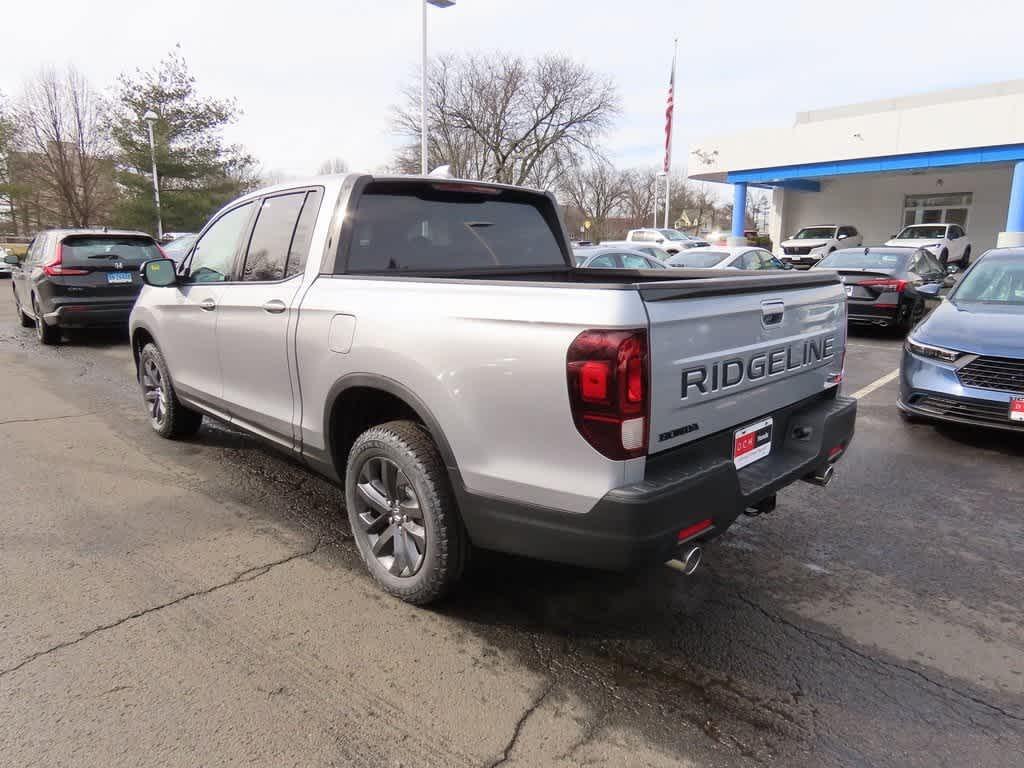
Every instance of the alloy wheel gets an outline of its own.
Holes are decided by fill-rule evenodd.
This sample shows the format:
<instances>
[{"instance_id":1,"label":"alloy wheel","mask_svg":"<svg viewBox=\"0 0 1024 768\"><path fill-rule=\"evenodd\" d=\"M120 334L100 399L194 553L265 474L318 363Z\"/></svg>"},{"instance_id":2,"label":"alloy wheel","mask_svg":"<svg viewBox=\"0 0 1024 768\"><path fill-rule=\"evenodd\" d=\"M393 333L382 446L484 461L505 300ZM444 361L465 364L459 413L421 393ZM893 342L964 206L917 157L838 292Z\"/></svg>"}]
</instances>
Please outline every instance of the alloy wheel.
<instances>
[{"instance_id":1,"label":"alloy wheel","mask_svg":"<svg viewBox=\"0 0 1024 768\"><path fill-rule=\"evenodd\" d=\"M160 370L152 358L147 357L143 363L141 379L143 394L150 417L154 424L158 426L162 425L167 412L167 401Z\"/></svg>"},{"instance_id":2,"label":"alloy wheel","mask_svg":"<svg viewBox=\"0 0 1024 768\"><path fill-rule=\"evenodd\" d=\"M426 551L426 530L422 511L417 494L408 478L395 462L385 456L372 456L360 468L356 485L357 503L357 518L362 527L372 553L379 564L392 576L406 578L415 575L422 565Z\"/></svg>"}]
</instances>

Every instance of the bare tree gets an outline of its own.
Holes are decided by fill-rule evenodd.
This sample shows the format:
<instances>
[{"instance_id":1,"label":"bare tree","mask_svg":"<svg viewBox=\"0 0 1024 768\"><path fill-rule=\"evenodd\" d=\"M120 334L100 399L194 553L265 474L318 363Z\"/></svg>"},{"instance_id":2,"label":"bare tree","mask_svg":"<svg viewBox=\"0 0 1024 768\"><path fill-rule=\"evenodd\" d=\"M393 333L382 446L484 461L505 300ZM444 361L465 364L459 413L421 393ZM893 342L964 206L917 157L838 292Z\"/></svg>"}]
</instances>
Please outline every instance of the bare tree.
<instances>
[{"instance_id":1,"label":"bare tree","mask_svg":"<svg viewBox=\"0 0 1024 768\"><path fill-rule=\"evenodd\" d=\"M456 176L549 188L563 174L571 156L591 154L619 111L619 99L613 82L564 56L550 55L531 60L503 53L439 57L429 68L428 99L429 153L433 165L450 164ZM399 154L395 167L406 172L418 171L418 149L420 137L419 80L404 91L404 104L394 110L394 131L412 140Z\"/></svg>"},{"instance_id":2,"label":"bare tree","mask_svg":"<svg viewBox=\"0 0 1024 768\"><path fill-rule=\"evenodd\" d=\"M719 202L715 194L707 184L702 182L695 184L688 182L687 187L690 191L689 200L684 210L693 228L697 231L701 231L707 227L714 226L719 205Z\"/></svg>"},{"instance_id":3,"label":"bare tree","mask_svg":"<svg viewBox=\"0 0 1024 768\"><path fill-rule=\"evenodd\" d=\"M655 211L658 178L654 169L633 169L623 173L623 182L625 190L623 201L624 214L629 220L629 228L640 228L649 226L653 219Z\"/></svg>"},{"instance_id":4,"label":"bare tree","mask_svg":"<svg viewBox=\"0 0 1024 768\"><path fill-rule=\"evenodd\" d=\"M18 133L17 144L22 156L17 164L17 183L30 185L38 194L41 207L47 216L59 223L77 226L87 226L101 222L108 216L115 196L110 140L103 118L103 106L100 97L77 70L71 67L62 72L46 68L28 82L16 111Z\"/></svg>"},{"instance_id":5,"label":"bare tree","mask_svg":"<svg viewBox=\"0 0 1024 768\"><path fill-rule=\"evenodd\" d=\"M627 197L628 188L624 173L602 158L594 158L589 162L575 163L568 167L561 180L560 189L562 197L566 203L580 210L592 223L590 232L592 237L599 240L607 237L610 219L621 207Z\"/></svg>"},{"instance_id":6,"label":"bare tree","mask_svg":"<svg viewBox=\"0 0 1024 768\"><path fill-rule=\"evenodd\" d=\"M339 157L333 157L321 163L316 172L317 175L326 175L347 173L349 169L348 163L343 159Z\"/></svg>"}]
</instances>

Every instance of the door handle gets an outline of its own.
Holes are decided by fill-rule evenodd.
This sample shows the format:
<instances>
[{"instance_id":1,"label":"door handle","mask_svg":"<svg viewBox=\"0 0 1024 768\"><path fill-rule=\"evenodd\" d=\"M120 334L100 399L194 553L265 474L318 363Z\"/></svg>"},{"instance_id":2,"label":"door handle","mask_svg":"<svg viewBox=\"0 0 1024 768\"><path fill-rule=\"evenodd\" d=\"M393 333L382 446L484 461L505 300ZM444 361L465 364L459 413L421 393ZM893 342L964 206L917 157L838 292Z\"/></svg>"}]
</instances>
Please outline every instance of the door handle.
<instances>
[{"instance_id":1,"label":"door handle","mask_svg":"<svg viewBox=\"0 0 1024 768\"><path fill-rule=\"evenodd\" d=\"M211 298L206 298L199 302L199 307L203 310L208 311L212 311L216 309L216 305L215 301Z\"/></svg>"},{"instance_id":2,"label":"door handle","mask_svg":"<svg viewBox=\"0 0 1024 768\"><path fill-rule=\"evenodd\" d=\"M262 306L263 310L269 313L276 314L283 313L286 309L286 304L282 301L277 299L273 299L265 302Z\"/></svg>"}]
</instances>

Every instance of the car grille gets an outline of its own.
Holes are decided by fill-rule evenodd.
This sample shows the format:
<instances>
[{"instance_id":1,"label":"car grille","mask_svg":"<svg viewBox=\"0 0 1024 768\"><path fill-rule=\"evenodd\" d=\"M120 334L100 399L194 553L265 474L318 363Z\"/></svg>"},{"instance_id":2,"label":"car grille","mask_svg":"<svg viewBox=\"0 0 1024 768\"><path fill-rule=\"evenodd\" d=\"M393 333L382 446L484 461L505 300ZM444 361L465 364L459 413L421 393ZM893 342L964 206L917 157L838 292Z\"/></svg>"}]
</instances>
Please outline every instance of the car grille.
<instances>
[{"instance_id":1,"label":"car grille","mask_svg":"<svg viewBox=\"0 0 1024 768\"><path fill-rule=\"evenodd\" d=\"M812 249L810 247L784 247L784 253L787 255L808 255Z\"/></svg>"},{"instance_id":2,"label":"car grille","mask_svg":"<svg viewBox=\"0 0 1024 768\"><path fill-rule=\"evenodd\" d=\"M1001 426L1015 426L1019 424L1009 420L1009 408L1007 404L937 395L922 395L911 399L910 404L923 411L931 412L936 415L960 418L977 422L997 424Z\"/></svg>"},{"instance_id":3,"label":"car grille","mask_svg":"<svg viewBox=\"0 0 1024 768\"><path fill-rule=\"evenodd\" d=\"M1020 360L992 357L979 357L957 371L957 375L962 385L969 387L1017 393L1024 393L1024 360Z\"/></svg>"}]
</instances>

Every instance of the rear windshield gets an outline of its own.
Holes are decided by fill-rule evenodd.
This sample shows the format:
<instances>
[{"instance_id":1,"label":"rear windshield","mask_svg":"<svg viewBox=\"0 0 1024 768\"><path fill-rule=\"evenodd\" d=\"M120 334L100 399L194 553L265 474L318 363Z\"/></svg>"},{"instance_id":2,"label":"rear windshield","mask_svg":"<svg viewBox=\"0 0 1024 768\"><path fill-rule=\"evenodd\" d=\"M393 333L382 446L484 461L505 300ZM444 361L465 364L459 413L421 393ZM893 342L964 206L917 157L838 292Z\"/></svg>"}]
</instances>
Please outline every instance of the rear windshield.
<instances>
[{"instance_id":1,"label":"rear windshield","mask_svg":"<svg viewBox=\"0 0 1024 768\"><path fill-rule=\"evenodd\" d=\"M94 267L107 265L112 262L119 262L136 266L147 260L161 258L161 254L153 239L145 236L84 235L66 237L61 242L61 259L63 264Z\"/></svg>"},{"instance_id":2,"label":"rear windshield","mask_svg":"<svg viewBox=\"0 0 1024 768\"><path fill-rule=\"evenodd\" d=\"M353 218L353 236L349 249L347 269L348 273L370 273L407 271L428 272L506 268L565 268L566 264L557 234L561 227L546 197L517 190L501 190L458 183L375 182L368 185L360 199Z\"/></svg>"},{"instance_id":3,"label":"rear windshield","mask_svg":"<svg viewBox=\"0 0 1024 768\"><path fill-rule=\"evenodd\" d=\"M817 266L821 268L846 269L885 269L894 270L903 268L909 255L901 253L863 251L864 249L836 251L822 259Z\"/></svg>"},{"instance_id":4,"label":"rear windshield","mask_svg":"<svg viewBox=\"0 0 1024 768\"><path fill-rule=\"evenodd\" d=\"M713 251L694 251L690 250L676 255L672 257L668 260L668 264L673 267L681 267L708 268L713 267L728 257L730 253Z\"/></svg>"}]
</instances>

